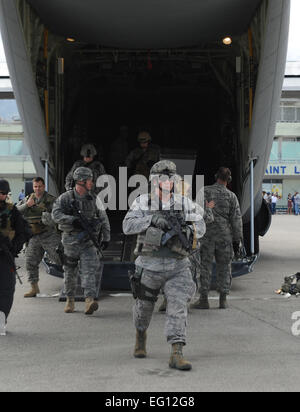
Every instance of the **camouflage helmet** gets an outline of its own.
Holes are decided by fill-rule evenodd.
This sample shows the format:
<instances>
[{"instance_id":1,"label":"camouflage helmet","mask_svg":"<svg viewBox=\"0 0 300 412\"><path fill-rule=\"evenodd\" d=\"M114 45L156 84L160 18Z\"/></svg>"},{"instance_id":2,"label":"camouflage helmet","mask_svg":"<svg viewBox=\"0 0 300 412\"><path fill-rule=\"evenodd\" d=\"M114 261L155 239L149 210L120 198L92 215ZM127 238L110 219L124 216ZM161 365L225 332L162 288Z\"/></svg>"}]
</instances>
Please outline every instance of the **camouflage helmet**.
<instances>
[{"instance_id":1,"label":"camouflage helmet","mask_svg":"<svg viewBox=\"0 0 300 412\"><path fill-rule=\"evenodd\" d=\"M150 179L155 176L164 175L172 176L176 175L176 164L173 162L169 160L161 160L153 165L150 171Z\"/></svg>"},{"instance_id":2,"label":"camouflage helmet","mask_svg":"<svg viewBox=\"0 0 300 412\"><path fill-rule=\"evenodd\" d=\"M82 146L80 154L83 157L95 157L97 155L97 151L94 145L92 144L86 144Z\"/></svg>"},{"instance_id":3,"label":"camouflage helmet","mask_svg":"<svg viewBox=\"0 0 300 412\"><path fill-rule=\"evenodd\" d=\"M152 140L150 134L148 132L144 131L143 131L138 134L137 141L140 143L146 143L151 141Z\"/></svg>"},{"instance_id":4,"label":"camouflage helmet","mask_svg":"<svg viewBox=\"0 0 300 412\"><path fill-rule=\"evenodd\" d=\"M91 170L91 169L84 167L79 167L74 171L73 178L75 182L80 181L86 181L90 179L92 180L93 178L93 173Z\"/></svg>"}]
</instances>

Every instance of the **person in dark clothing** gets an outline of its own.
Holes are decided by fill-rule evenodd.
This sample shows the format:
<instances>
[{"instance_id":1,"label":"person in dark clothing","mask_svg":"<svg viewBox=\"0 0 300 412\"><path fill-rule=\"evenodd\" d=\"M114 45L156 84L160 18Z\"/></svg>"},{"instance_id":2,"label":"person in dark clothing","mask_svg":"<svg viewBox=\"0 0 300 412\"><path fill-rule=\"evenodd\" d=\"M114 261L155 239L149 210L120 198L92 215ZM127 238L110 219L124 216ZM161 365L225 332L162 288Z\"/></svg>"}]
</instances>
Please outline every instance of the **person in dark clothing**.
<instances>
[{"instance_id":1,"label":"person in dark clothing","mask_svg":"<svg viewBox=\"0 0 300 412\"><path fill-rule=\"evenodd\" d=\"M27 236L25 223L22 216L15 206L7 201L7 196L10 191L9 183L5 179L0 179L0 335L5 335L5 328L9 314L11 310L13 303L15 289L16 279L15 259L22 249L24 243L28 240Z\"/></svg>"}]
</instances>

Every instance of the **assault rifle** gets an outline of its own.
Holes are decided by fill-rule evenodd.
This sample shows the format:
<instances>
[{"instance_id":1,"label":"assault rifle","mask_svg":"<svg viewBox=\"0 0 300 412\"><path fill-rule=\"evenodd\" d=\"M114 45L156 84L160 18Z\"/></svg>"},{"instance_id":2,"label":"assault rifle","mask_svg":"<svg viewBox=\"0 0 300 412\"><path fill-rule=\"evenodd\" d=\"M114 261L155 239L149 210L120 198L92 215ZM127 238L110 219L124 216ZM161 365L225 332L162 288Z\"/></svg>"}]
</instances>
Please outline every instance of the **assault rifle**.
<instances>
[{"instance_id":1,"label":"assault rifle","mask_svg":"<svg viewBox=\"0 0 300 412\"><path fill-rule=\"evenodd\" d=\"M86 233L96 248L99 252L101 258L103 258L103 253L102 253L100 244L94 233L93 227L89 221L83 213L79 208L77 204L76 200L73 200L71 204L73 209L75 213L75 216L79 218L81 225L83 229L83 233Z\"/></svg>"},{"instance_id":2,"label":"assault rifle","mask_svg":"<svg viewBox=\"0 0 300 412\"><path fill-rule=\"evenodd\" d=\"M7 244L7 239L2 235L0 235L0 251L3 251L6 256L8 260L10 265L12 266L13 272L22 286L23 283L17 271L14 258Z\"/></svg>"},{"instance_id":3,"label":"assault rifle","mask_svg":"<svg viewBox=\"0 0 300 412\"><path fill-rule=\"evenodd\" d=\"M169 211L163 214L164 217L168 222L171 228L171 230L165 233L162 238L162 245L165 246L168 241L175 236L178 236L179 240L181 241L182 245L187 251L191 251L191 247L190 243L185 235L182 230L183 228L187 226L187 224L184 219L181 213L177 213L173 211Z\"/></svg>"}]
</instances>

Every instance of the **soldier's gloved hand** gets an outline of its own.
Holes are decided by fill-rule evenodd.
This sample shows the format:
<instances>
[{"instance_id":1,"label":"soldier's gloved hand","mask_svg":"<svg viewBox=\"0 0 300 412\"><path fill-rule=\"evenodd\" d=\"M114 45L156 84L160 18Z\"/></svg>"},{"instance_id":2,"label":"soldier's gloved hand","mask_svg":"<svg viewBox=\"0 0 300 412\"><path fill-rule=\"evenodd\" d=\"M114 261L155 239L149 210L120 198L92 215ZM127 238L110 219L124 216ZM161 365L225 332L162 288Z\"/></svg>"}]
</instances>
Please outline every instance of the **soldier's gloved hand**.
<instances>
[{"instance_id":1,"label":"soldier's gloved hand","mask_svg":"<svg viewBox=\"0 0 300 412\"><path fill-rule=\"evenodd\" d=\"M83 230L83 228L81 222L77 217L72 223L73 227L78 230Z\"/></svg>"},{"instance_id":2,"label":"soldier's gloved hand","mask_svg":"<svg viewBox=\"0 0 300 412\"><path fill-rule=\"evenodd\" d=\"M100 246L101 248L101 250L106 250L108 248L109 242L107 241L102 241Z\"/></svg>"},{"instance_id":3,"label":"soldier's gloved hand","mask_svg":"<svg viewBox=\"0 0 300 412\"><path fill-rule=\"evenodd\" d=\"M232 243L235 256L237 256L239 254L240 250L240 242L234 242Z\"/></svg>"},{"instance_id":4,"label":"soldier's gloved hand","mask_svg":"<svg viewBox=\"0 0 300 412\"><path fill-rule=\"evenodd\" d=\"M166 219L162 216L158 214L154 214L152 218L151 223L153 226L158 228L164 231L167 231L171 229L171 227Z\"/></svg>"}]
</instances>

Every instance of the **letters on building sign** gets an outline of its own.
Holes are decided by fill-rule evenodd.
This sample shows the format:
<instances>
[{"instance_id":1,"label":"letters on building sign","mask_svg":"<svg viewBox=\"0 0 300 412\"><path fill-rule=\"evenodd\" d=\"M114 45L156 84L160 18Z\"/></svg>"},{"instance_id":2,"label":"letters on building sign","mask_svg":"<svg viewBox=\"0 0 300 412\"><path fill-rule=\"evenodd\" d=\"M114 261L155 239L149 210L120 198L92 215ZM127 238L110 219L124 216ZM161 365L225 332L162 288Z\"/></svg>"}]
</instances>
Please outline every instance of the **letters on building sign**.
<instances>
[{"instance_id":1,"label":"letters on building sign","mask_svg":"<svg viewBox=\"0 0 300 412\"><path fill-rule=\"evenodd\" d=\"M270 175L275 176L273 175L279 176L296 175L300 175L300 165L295 165L291 164L289 165L268 165L267 169L266 170L266 175Z\"/></svg>"}]
</instances>

